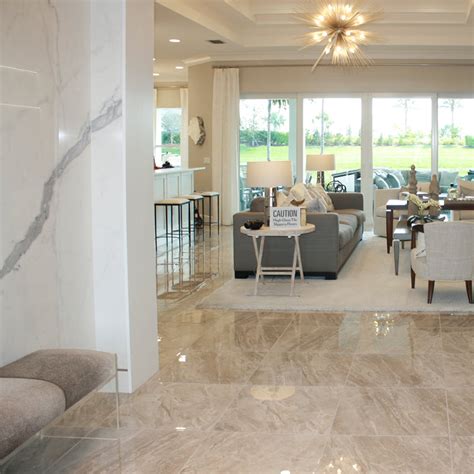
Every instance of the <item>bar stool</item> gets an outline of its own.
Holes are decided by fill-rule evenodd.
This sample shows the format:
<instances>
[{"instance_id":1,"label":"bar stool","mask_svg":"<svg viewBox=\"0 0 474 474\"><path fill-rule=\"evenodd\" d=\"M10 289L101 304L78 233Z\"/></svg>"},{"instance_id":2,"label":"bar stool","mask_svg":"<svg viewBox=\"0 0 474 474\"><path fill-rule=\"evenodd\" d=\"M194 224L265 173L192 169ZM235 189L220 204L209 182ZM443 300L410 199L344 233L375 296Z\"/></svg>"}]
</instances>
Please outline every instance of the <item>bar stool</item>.
<instances>
[{"instance_id":1,"label":"bar stool","mask_svg":"<svg viewBox=\"0 0 474 474\"><path fill-rule=\"evenodd\" d=\"M168 240L169 237L173 238L177 232L179 240L179 245L181 245L181 238L183 234L183 207L187 205L188 207L188 232L191 237L191 201L183 198L168 198L157 201L154 203L155 227L155 247L157 243L156 240L160 237L164 237ZM158 236L156 212L158 207L165 207L165 227L166 231L164 235ZM178 210L178 229L174 231L174 209L176 206ZM169 207L171 211L171 231L169 231L168 220L168 211Z\"/></svg>"},{"instance_id":2,"label":"bar stool","mask_svg":"<svg viewBox=\"0 0 474 474\"><path fill-rule=\"evenodd\" d=\"M203 220L202 222L204 223L204 197L200 194L188 194L190 195L187 195L179 196L184 199L187 199L193 203L194 207L194 225L193 227L195 232L196 224L196 219L195 221L196 211L199 216L199 208L201 204L201 214L200 216ZM204 231L204 225L202 227Z\"/></svg>"},{"instance_id":3,"label":"bar stool","mask_svg":"<svg viewBox=\"0 0 474 474\"><path fill-rule=\"evenodd\" d=\"M212 225L212 224L216 223L218 227L218 234L220 230L220 193L215 191L208 191L206 192L202 192L198 193L200 194L206 199L208 199L209 209L209 223L208 221L209 229L209 233L211 233ZM217 221L213 222L212 219L212 200L213 198L217 198Z\"/></svg>"}]
</instances>

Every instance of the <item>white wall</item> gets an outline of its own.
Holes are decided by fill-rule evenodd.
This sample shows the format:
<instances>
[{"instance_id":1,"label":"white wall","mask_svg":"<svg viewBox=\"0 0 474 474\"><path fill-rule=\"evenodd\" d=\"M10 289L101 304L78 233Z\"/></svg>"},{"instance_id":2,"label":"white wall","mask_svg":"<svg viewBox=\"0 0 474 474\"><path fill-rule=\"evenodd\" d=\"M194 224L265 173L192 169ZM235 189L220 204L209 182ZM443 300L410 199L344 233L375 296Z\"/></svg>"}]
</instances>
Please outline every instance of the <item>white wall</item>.
<instances>
[{"instance_id":1,"label":"white wall","mask_svg":"<svg viewBox=\"0 0 474 474\"><path fill-rule=\"evenodd\" d=\"M378 66L356 69L347 69L339 67L318 67L313 74L310 66L284 66L240 67L240 84L241 94L258 93L398 93L414 93L418 92L429 93L441 93L470 92L474 91L474 66L457 66L453 65L445 66Z\"/></svg>"},{"instance_id":2,"label":"white wall","mask_svg":"<svg viewBox=\"0 0 474 474\"><path fill-rule=\"evenodd\" d=\"M0 310L0 365L40 348L63 347L89 348L117 352L120 366L129 370L121 380L121 389L130 392L142 383L158 368L152 201L152 114L153 0L85 0L80 2L37 0L26 2L5 0L0 3Z\"/></svg>"}]
</instances>

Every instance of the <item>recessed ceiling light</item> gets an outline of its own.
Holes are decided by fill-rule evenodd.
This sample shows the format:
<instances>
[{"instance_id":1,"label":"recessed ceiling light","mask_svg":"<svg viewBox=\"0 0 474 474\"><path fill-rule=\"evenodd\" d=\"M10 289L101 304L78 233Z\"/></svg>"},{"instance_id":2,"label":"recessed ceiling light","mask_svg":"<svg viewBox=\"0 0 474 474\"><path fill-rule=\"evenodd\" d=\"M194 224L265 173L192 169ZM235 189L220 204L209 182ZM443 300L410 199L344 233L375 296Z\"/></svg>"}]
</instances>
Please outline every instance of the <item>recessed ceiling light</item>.
<instances>
[{"instance_id":1,"label":"recessed ceiling light","mask_svg":"<svg viewBox=\"0 0 474 474\"><path fill-rule=\"evenodd\" d=\"M176 70L183 70L184 68L184 66L176 66Z\"/></svg>"},{"instance_id":2,"label":"recessed ceiling light","mask_svg":"<svg viewBox=\"0 0 474 474\"><path fill-rule=\"evenodd\" d=\"M158 77L156 76L160 76L160 73L153 73L153 76Z\"/></svg>"},{"instance_id":3,"label":"recessed ceiling light","mask_svg":"<svg viewBox=\"0 0 474 474\"><path fill-rule=\"evenodd\" d=\"M181 40L176 38L173 38L169 39L169 42L172 43L180 43L181 41Z\"/></svg>"}]
</instances>

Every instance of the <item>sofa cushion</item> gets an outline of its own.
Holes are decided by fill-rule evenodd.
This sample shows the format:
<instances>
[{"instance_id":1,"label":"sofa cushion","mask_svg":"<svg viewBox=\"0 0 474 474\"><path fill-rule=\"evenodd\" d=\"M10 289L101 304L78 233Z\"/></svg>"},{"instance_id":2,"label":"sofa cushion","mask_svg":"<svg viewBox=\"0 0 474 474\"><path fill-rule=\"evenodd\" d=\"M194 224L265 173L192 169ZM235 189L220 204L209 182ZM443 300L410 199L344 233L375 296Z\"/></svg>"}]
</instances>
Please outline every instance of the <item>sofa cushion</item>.
<instances>
[{"instance_id":1,"label":"sofa cushion","mask_svg":"<svg viewBox=\"0 0 474 474\"><path fill-rule=\"evenodd\" d=\"M339 217L339 221L340 225L342 224L347 225L351 227L354 233L356 232L357 228L359 225L358 221L357 216L349 214L344 214L339 211L338 213Z\"/></svg>"},{"instance_id":2,"label":"sofa cushion","mask_svg":"<svg viewBox=\"0 0 474 474\"><path fill-rule=\"evenodd\" d=\"M355 230L354 229L351 225L345 224L340 222L339 227L339 249L341 249L347 245L350 242L354 235Z\"/></svg>"},{"instance_id":3,"label":"sofa cushion","mask_svg":"<svg viewBox=\"0 0 474 474\"><path fill-rule=\"evenodd\" d=\"M66 405L63 391L52 383L39 380L15 378L0 378L0 459L3 458L63 413Z\"/></svg>"},{"instance_id":4,"label":"sofa cushion","mask_svg":"<svg viewBox=\"0 0 474 474\"><path fill-rule=\"evenodd\" d=\"M333 211L337 213L340 215L348 215L355 216L359 225L363 225L366 220L366 217L364 211L357 209L341 209L339 210L338 210Z\"/></svg>"},{"instance_id":5,"label":"sofa cushion","mask_svg":"<svg viewBox=\"0 0 474 474\"><path fill-rule=\"evenodd\" d=\"M115 373L115 358L113 354L103 352L71 349L54 349L37 351L5 366L0 369L0 383L2 383L2 377L31 379L43 380L54 384L64 391L66 402L66 409L110 379Z\"/></svg>"}]
</instances>

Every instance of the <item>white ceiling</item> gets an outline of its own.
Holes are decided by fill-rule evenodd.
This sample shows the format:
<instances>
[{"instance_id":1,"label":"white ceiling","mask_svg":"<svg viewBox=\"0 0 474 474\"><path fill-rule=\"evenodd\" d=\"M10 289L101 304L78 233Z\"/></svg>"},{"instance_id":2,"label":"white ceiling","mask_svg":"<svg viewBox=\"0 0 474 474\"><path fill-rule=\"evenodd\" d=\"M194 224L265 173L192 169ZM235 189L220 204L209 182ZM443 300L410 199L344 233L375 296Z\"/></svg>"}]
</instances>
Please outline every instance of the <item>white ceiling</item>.
<instances>
[{"instance_id":1,"label":"white ceiling","mask_svg":"<svg viewBox=\"0 0 474 474\"><path fill-rule=\"evenodd\" d=\"M312 61L318 56L318 48L300 51L302 35L309 30L295 19L295 14L317 3L294 0L156 0L155 17L155 71L159 72L158 82L187 82L187 66L208 61ZM384 10L383 19L365 29L376 32L382 39L381 43L367 48L367 52L374 60L465 61L474 62L474 0L378 0L376 4ZM222 39L226 45L212 45L206 41L210 39ZM168 43L170 38L180 38L182 43L176 44ZM185 65L184 71L176 71L175 65Z\"/></svg>"}]
</instances>

